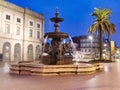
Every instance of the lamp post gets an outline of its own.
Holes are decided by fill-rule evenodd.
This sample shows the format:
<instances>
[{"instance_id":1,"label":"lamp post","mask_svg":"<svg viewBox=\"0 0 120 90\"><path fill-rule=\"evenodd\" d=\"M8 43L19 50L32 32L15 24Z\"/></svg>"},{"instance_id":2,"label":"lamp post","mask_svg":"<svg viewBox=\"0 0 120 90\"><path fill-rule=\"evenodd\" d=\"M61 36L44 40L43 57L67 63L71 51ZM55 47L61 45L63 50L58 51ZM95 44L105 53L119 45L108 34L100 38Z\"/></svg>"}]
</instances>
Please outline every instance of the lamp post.
<instances>
[{"instance_id":1,"label":"lamp post","mask_svg":"<svg viewBox=\"0 0 120 90\"><path fill-rule=\"evenodd\" d=\"M91 53L91 59L92 57L93 52L92 54L93 51L92 50L92 44L93 38L93 36L92 35L89 35L88 38L90 40L91 44L90 47L91 45L91 50L92 52Z\"/></svg>"}]
</instances>

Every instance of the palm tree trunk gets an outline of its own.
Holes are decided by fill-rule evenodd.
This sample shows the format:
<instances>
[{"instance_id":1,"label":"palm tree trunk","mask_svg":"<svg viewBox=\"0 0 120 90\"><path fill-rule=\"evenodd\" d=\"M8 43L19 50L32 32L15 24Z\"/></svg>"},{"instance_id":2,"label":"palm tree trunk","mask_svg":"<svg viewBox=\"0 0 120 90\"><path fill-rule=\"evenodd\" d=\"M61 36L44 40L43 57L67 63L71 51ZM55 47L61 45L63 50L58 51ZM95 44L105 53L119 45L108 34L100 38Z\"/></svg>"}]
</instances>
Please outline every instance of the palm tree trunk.
<instances>
[{"instance_id":1,"label":"palm tree trunk","mask_svg":"<svg viewBox=\"0 0 120 90\"><path fill-rule=\"evenodd\" d=\"M111 47L110 38L110 34L108 34L108 38L109 46L109 58L111 61Z\"/></svg>"},{"instance_id":2,"label":"palm tree trunk","mask_svg":"<svg viewBox=\"0 0 120 90\"><path fill-rule=\"evenodd\" d=\"M100 39L100 60L102 60L102 31L100 26L99 31L100 37L99 35Z\"/></svg>"}]
</instances>

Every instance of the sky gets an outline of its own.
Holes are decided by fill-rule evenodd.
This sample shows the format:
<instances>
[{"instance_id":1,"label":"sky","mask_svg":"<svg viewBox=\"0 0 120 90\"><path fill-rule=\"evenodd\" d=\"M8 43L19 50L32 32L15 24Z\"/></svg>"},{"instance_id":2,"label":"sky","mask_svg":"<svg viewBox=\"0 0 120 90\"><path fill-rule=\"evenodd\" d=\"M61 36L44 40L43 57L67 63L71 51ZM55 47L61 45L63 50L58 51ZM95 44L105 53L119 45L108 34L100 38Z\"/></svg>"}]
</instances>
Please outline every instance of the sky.
<instances>
[{"instance_id":1,"label":"sky","mask_svg":"<svg viewBox=\"0 0 120 90\"><path fill-rule=\"evenodd\" d=\"M22 7L26 7L31 10L38 13L43 14L45 18L45 33L48 32L53 32L54 30L54 25L51 21L50 23L50 18L53 17L54 17L56 8L57 6L59 11L59 16L63 18L64 18L64 22L61 22L60 25L60 31L68 33L71 37L83 35L88 35L88 28L93 24L95 20L94 17L90 16L90 15L94 10L95 7L103 9L103 8L107 8L111 10L112 12L111 19L110 17L110 22L114 23L116 26L116 34L112 35L111 36L111 40L117 41L116 42L117 46L120 46L120 0L7 0L8 2L12 2L12 3Z\"/></svg>"}]
</instances>

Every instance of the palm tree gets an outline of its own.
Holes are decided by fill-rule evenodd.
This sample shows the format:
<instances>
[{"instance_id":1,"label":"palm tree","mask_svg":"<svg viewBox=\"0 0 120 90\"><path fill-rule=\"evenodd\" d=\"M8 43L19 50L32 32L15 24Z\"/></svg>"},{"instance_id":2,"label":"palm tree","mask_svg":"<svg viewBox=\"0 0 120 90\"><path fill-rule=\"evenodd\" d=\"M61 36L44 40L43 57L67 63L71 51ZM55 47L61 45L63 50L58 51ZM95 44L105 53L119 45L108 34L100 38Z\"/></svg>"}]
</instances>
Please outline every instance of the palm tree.
<instances>
[{"instance_id":1,"label":"palm tree","mask_svg":"<svg viewBox=\"0 0 120 90\"><path fill-rule=\"evenodd\" d=\"M102 9L96 8L95 7L95 11L90 15L95 17L95 21L90 27L88 32L92 33L96 33L94 32L98 33L100 41L99 45L100 43L100 61L102 58L102 42L103 36L105 33L108 37L109 42L110 44L110 37L109 39L110 34L112 34L116 33L116 28L114 24L110 22L109 21L110 18L108 17L113 13L111 11L105 8L101 10ZM111 49L110 52L111 54Z\"/></svg>"}]
</instances>

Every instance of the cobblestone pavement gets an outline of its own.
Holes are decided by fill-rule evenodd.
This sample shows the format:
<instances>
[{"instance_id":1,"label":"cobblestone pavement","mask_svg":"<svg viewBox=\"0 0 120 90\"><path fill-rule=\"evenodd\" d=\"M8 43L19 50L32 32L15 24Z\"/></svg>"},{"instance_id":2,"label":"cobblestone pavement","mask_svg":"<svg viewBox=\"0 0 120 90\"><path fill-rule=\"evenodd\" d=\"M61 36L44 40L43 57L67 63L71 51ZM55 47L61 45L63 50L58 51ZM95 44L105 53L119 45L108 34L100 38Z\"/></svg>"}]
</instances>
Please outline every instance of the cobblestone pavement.
<instances>
[{"instance_id":1,"label":"cobblestone pavement","mask_svg":"<svg viewBox=\"0 0 120 90\"><path fill-rule=\"evenodd\" d=\"M104 64L104 71L93 73L95 74L83 75L72 75L54 76L28 76L10 75L9 72L9 64L7 63L0 63L0 90L120 90L120 62L115 62L117 63L108 63Z\"/></svg>"}]
</instances>

